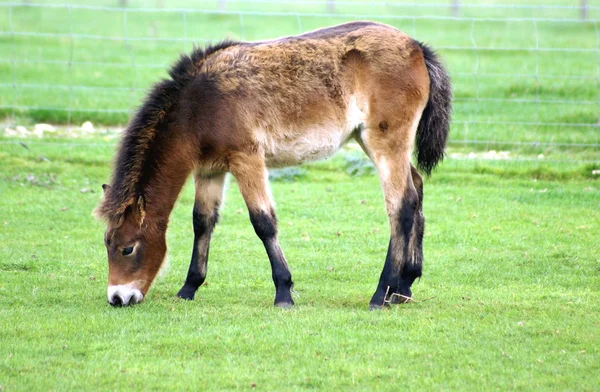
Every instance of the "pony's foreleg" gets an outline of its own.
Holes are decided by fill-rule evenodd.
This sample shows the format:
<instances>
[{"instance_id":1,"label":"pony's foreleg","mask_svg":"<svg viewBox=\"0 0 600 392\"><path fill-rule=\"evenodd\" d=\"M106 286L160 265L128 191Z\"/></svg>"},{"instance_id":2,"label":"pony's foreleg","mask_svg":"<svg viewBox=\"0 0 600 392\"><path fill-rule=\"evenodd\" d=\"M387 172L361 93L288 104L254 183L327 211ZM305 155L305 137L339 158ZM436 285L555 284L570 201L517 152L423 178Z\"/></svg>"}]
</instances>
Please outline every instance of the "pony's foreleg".
<instances>
[{"instance_id":1,"label":"pony's foreleg","mask_svg":"<svg viewBox=\"0 0 600 392\"><path fill-rule=\"evenodd\" d=\"M209 246L213 230L219 218L218 210L222 200L225 175L224 172L213 176L208 176L195 175L195 181L196 191L193 212L194 243L191 260L187 276L184 284L176 296L185 299L192 300L198 288L202 285L205 280L207 271L207 264L209 252Z\"/></svg>"},{"instance_id":2,"label":"pony's foreleg","mask_svg":"<svg viewBox=\"0 0 600 392\"><path fill-rule=\"evenodd\" d=\"M273 202L268 183L268 173L263 158L255 155L240 154L230 158L230 170L237 180L240 191L248 208L251 222L257 235L262 241L267 253L272 269L272 276L276 291L274 306L287 307L293 306L294 303L291 296L291 289L293 285L291 274L286 260L279 244L277 236L277 222Z\"/></svg>"}]
</instances>

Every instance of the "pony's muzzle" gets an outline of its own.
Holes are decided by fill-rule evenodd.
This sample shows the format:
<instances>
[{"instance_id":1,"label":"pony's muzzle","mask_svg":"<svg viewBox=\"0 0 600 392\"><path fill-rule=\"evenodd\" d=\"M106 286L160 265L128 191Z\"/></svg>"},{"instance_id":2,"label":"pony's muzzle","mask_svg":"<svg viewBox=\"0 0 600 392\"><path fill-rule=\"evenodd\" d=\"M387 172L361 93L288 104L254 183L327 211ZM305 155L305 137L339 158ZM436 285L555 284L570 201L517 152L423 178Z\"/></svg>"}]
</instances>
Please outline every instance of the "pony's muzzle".
<instances>
[{"instance_id":1,"label":"pony's muzzle","mask_svg":"<svg viewBox=\"0 0 600 392\"><path fill-rule=\"evenodd\" d=\"M138 303L143 300L144 296L140 290L136 288L129 285L112 285L108 287L107 294L107 298L110 305L117 307L133 305Z\"/></svg>"}]
</instances>

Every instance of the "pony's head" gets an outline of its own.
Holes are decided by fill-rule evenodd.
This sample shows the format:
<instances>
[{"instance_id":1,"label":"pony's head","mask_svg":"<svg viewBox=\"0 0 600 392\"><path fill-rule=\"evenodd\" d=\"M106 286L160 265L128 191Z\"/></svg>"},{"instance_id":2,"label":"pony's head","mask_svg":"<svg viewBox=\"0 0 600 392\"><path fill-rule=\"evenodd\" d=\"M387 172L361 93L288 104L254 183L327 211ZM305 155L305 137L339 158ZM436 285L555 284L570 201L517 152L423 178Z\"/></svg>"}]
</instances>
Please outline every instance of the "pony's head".
<instances>
[{"instance_id":1,"label":"pony's head","mask_svg":"<svg viewBox=\"0 0 600 392\"><path fill-rule=\"evenodd\" d=\"M137 199L117 214L103 215L107 220L107 227L104 238L104 242L107 250L109 269L107 297L110 304L114 306L124 306L136 304L142 301L158 272L166 255L166 232L167 222L146 218L146 203L143 195L138 195ZM110 186L103 184L105 199L111 191Z\"/></svg>"}]
</instances>

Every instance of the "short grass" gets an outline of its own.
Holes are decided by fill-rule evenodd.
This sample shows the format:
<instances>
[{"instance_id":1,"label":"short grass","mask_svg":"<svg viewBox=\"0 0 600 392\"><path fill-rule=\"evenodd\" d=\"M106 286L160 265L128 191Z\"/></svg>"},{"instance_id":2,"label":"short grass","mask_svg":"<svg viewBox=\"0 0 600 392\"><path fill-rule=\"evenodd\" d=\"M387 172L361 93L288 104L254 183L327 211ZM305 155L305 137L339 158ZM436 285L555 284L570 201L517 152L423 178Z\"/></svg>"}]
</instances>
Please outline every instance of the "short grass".
<instances>
[{"instance_id":1,"label":"short grass","mask_svg":"<svg viewBox=\"0 0 600 392\"><path fill-rule=\"evenodd\" d=\"M425 276L413 286L416 299L434 298L372 313L367 310L383 264L389 234L378 179L355 151L345 151L333 159L274 174L273 191L278 204L281 243L288 258L296 285L296 308L287 312L271 307L274 294L267 257L250 224L235 182L231 182L211 249L208 281L192 303L174 297L185 276L192 246L191 217L193 188L187 184L173 213L168 236L170 267L155 283L143 305L115 310L106 304L106 260L102 240L103 226L89 215L101 197L100 185L107 180L114 147L113 136L70 139L55 137L40 140L0 138L0 390L218 390L231 389L310 390L596 390L600 384L600 208L598 128L572 125L548 126L519 123L597 124L598 120L598 38L594 23L433 21L429 19L391 19L389 15L448 15L448 9L436 7L415 8L399 2L338 2L337 13L355 16L308 17L325 12L325 5L300 2L227 2L227 11L253 11L264 15L129 12L26 7L0 5L0 112L9 126L42 122L78 124L87 120L109 126L124 124L151 84L166 75L165 68L184 50L226 37L251 40L288 35L365 16L394 25L440 49L453 78L456 98L449 157L425 184ZM461 16L578 18L577 10L510 8L463 8ZM510 150L511 161L465 160L474 150ZM173 0L168 7L217 9L217 1ZM536 47L584 50L575 52L480 49ZM76 3L114 7L118 1L85 0ZM528 4L576 4L580 1L531 0ZM129 1L130 7L159 7L162 2ZM64 36L12 36L9 32L59 34ZM293 12L302 16L274 16L264 12ZM600 18L597 10L590 10L590 18ZM478 46L478 50L456 48Z\"/></svg>"},{"instance_id":2,"label":"short grass","mask_svg":"<svg viewBox=\"0 0 600 392\"><path fill-rule=\"evenodd\" d=\"M196 390L255 389L270 390L596 390L600 384L600 246L600 182L590 173L594 167L566 168L560 164L469 161L449 159L425 182L425 214L427 218L424 277L414 285L414 298L430 300L369 313L367 304L376 285L386 251L388 232L380 188L375 175L351 176L358 163L345 152L330 160L292 171L293 179L280 173L272 188L278 204L281 243L288 258L296 284L295 309L288 311L272 308L273 290L267 257L250 224L235 182L231 180L221 221L212 242L208 281L192 303L174 297L185 276L192 244L191 217L193 194L191 184L187 184L173 213L168 236L170 269L155 283L143 304L131 308L111 309L105 298L107 268L102 240L103 226L89 215L101 197L100 184L108 178L113 145L100 139L24 141L29 149L4 138L0 142L0 387L5 391L56 390Z\"/></svg>"}]
</instances>

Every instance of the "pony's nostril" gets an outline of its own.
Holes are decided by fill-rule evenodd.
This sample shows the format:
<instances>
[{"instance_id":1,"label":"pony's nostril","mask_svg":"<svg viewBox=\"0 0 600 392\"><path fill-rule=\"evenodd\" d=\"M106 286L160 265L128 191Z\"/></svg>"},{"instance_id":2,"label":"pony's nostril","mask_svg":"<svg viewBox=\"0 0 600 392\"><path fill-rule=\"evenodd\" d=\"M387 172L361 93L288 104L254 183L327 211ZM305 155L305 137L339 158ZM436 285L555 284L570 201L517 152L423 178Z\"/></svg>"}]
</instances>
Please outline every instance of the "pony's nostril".
<instances>
[{"instance_id":1,"label":"pony's nostril","mask_svg":"<svg viewBox=\"0 0 600 392\"><path fill-rule=\"evenodd\" d=\"M119 307L123 307L136 304L142 301L143 295L140 290L136 288L129 285L112 285L108 287L107 295L108 301L112 306Z\"/></svg>"},{"instance_id":2,"label":"pony's nostril","mask_svg":"<svg viewBox=\"0 0 600 392\"><path fill-rule=\"evenodd\" d=\"M111 306L119 307L123 306L123 301L121 297L117 294L113 295L113 296L109 302Z\"/></svg>"}]
</instances>

